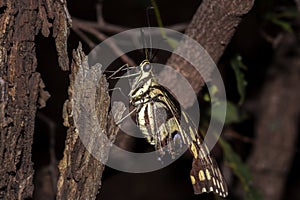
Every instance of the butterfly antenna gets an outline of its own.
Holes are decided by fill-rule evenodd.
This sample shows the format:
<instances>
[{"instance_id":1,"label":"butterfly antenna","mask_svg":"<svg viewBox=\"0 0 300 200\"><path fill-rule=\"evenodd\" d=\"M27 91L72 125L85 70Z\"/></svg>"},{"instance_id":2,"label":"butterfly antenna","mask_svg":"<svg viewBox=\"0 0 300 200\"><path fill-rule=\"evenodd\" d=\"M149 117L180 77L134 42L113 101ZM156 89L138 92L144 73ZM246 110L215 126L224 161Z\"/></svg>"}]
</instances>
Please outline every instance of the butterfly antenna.
<instances>
[{"instance_id":1,"label":"butterfly antenna","mask_svg":"<svg viewBox=\"0 0 300 200\"><path fill-rule=\"evenodd\" d=\"M149 6L148 8L147 6L146 13L147 23L148 27L149 39L149 50L148 55L149 53L148 58L148 60L152 59L152 40L151 33L150 28L151 30L150 17L150 10L153 10L154 8L153 6Z\"/></svg>"},{"instance_id":2,"label":"butterfly antenna","mask_svg":"<svg viewBox=\"0 0 300 200\"><path fill-rule=\"evenodd\" d=\"M145 56L148 61L149 59L149 52L148 48L145 47L147 46L146 43L145 34L143 29L140 29L141 34L141 38L143 46L143 48L145 52Z\"/></svg>"}]
</instances>

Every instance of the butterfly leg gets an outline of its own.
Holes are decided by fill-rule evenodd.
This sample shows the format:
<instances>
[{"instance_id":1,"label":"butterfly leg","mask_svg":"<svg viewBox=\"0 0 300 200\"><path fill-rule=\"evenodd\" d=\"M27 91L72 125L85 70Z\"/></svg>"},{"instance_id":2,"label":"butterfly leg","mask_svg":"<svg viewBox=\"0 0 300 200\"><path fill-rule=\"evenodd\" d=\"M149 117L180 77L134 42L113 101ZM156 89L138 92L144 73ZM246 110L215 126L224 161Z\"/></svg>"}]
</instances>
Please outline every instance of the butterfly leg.
<instances>
[{"instance_id":1,"label":"butterfly leg","mask_svg":"<svg viewBox=\"0 0 300 200\"><path fill-rule=\"evenodd\" d=\"M133 113L136 112L137 108L135 108L131 111L121 119L115 123L118 125L121 124L123 121Z\"/></svg>"}]
</instances>

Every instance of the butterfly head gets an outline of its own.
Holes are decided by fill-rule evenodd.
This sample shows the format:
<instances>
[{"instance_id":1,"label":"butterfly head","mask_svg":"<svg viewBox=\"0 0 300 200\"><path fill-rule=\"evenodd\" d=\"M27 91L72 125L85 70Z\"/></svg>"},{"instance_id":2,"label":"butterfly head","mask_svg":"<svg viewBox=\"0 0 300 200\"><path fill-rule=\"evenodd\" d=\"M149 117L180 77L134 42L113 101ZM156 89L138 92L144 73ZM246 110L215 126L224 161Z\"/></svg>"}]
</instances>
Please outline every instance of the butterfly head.
<instances>
[{"instance_id":1,"label":"butterfly head","mask_svg":"<svg viewBox=\"0 0 300 200\"><path fill-rule=\"evenodd\" d=\"M132 100L130 101L135 101L142 97L145 93L149 92L149 87L150 87L154 77L153 74L152 70L152 66L150 62L146 59L138 66L137 67L139 71L139 75L134 79L132 84L130 93L129 94L129 98Z\"/></svg>"}]
</instances>

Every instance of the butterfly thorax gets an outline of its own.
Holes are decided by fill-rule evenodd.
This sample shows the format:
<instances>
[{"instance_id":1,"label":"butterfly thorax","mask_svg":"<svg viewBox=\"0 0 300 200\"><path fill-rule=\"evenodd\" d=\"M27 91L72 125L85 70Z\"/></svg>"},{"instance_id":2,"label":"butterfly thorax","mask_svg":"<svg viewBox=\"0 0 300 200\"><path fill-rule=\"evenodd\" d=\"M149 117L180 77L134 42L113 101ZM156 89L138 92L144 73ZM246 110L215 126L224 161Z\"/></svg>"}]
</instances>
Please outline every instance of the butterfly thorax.
<instances>
[{"instance_id":1,"label":"butterfly thorax","mask_svg":"<svg viewBox=\"0 0 300 200\"><path fill-rule=\"evenodd\" d=\"M136 107L149 101L151 98L150 94L152 86L156 84L156 80L153 74L152 69L152 65L151 67L149 60L145 60L138 66L139 70L139 74L133 81L129 95L129 99L131 104Z\"/></svg>"}]
</instances>

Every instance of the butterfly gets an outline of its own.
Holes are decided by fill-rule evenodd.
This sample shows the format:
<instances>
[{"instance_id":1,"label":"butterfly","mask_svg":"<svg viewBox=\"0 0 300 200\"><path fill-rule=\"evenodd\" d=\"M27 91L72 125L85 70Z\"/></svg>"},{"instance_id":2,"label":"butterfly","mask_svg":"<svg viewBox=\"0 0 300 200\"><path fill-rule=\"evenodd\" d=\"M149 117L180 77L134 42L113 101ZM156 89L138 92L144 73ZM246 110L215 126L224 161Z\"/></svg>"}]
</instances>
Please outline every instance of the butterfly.
<instances>
[{"instance_id":1,"label":"butterfly","mask_svg":"<svg viewBox=\"0 0 300 200\"><path fill-rule=\"evenodd\" d=\"M189 150L193 156L193 161L190 176L191 181L195 194L213 192L222 197L226 197L228 194L228 189L225 181L215 160L210 155L208 148L203 142L203 136L199 134L193 122L186 112L185 112L180 109L180 105L172 93L163 86L159 84L153 72L152 66L148 59L145 59L140 65L135 67L138 72L134 74L135 78L133 79L128 97L129 97L129 101L133 108L130 113L136 112L136 121L137 125L145 137L149 144L154 146L163 156L167 150L174 158L176 154L176 148L184 144L189 145ZM168 147L166 151L164 147Z\"/></svg>"}]
</instances>

